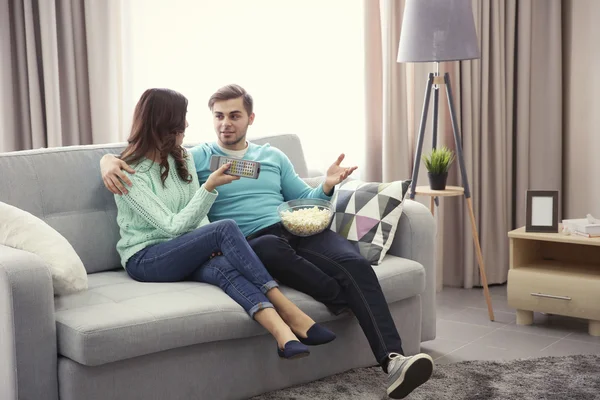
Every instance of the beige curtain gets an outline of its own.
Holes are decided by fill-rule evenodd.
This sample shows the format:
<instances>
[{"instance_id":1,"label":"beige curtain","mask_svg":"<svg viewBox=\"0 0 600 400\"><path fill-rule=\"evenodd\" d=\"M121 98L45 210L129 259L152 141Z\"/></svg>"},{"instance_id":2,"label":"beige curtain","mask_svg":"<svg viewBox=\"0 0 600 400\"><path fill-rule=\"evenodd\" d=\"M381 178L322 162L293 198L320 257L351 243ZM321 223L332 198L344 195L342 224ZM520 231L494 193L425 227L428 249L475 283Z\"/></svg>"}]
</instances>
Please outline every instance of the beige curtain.
<instances>
[{"instance_id":1,"label":"beige curtain","mask_svg":"<svg viewBox=\"0 0 600 400\"><path fill-rule=\"evenodd\" d=\"M600 167L600 158L597 153L600 148L600 136L598 132L600 125L600 98L597 94L600 90L600 76L597 72L600 68L600 53L598 49L598 37L600 37L600 25L597 21L600 17L600 2L596 0L563 0L562 5L563 31L563 127L564 131L563 158L563 218L583 218L588 212L597 217L600 213L600 185L595 184L597 180L596 175Z\"/></svg>"},{"instance_id":2,"label":"beige curtain","mask_svg":"<svg viewBox=\"0 0 600 400\"><path fill-rule=\"evenodd\" d=\"M409 140L411 131L407 122L409 110L409 102L407 84L407 65L397 63L396 58L404 4L404 0L395 1L387 0L364 0L365 16L365 65L366 79L365 83L366 113L366 164L364 170L364 179L386 181L404 179L411 174L412 167L412 154Z\"/></svg>"},{"instance_id":3,"label":"beige curtain","mask_svg":"<svg viewBox=\"0 0 600 400\"><path fill-rule=\"evenodd\" d=\"M474 19L480 43L481 56L479 60L440 64L440 73L448 72L450 76L477 226L489 284L506 282L508 267L508 231L525 224L525 198L527 189L559 190L561 186L562 122L561 53L561 0L473 0ZM470 288L481 284L466 204L463 197L441 199L436 212L438 227L437 244L438 284ZM394 131L379 130L370 125L367 132L370 142L374 137L382 143L398 143L385 136L400 135L409 145L408 149L386 147L385 152L408 152L411 160L414 155L416 138L423 104L427 73L433 72L434 64L409 64L404 71L406 78L406 98L395 100L396 106L382 98L381 108L367 108L368 122L384 114L385 108L396 108L401 115L406 111L406 116ZM397 168L395 164L385 165L386 161L372 146L367 151L367 164L383 164L379 167L370 165L370 179L403 179L412 175L412 163L408 172L403 170L394 175L377 175L377 171ZM438 144L455 148L445 91L442 87L440 98ZM427 151L431 146L432 105L431 104L423 150ZM458 164L454 163L448 185L462 185ZM366 49L382 40L383 34L378 37L367 29ZM383 17L397 22L393 29L400 31L402 2L390 1L400 7L399 15ZM419 185L429 185L423 164L419 168ZM367 70L367 86L378 87L371 70ZM382 1L376 2L382 14L392 10ZM395 54L388 61L395 64Z\"/></svg>"},{"instance_id":4,"label":"beige curtain","mask_svg":"<svg viewBox=\"0 0 600 400\"><path fill-rule=\"evenodd\" d=\"M122 24L126 3L118 0L24 0L20 1L0 0L0 46L3 64L0 70L0 100L3 106L0 110L0 151L7 151L45 147L118 141L120 132L125 128L126 120L122 115L124 95L127 89L122 78L124 28Z\"/></svg>"}]
</instances>

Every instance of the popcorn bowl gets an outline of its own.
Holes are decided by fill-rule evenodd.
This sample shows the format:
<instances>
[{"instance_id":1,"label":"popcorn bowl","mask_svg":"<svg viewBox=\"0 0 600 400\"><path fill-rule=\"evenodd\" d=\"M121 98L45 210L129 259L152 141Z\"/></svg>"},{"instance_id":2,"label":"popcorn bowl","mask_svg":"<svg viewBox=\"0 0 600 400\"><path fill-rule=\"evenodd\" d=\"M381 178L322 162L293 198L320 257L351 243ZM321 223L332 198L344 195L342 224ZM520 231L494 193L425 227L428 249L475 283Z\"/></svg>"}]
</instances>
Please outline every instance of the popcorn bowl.
<instances>
[{"instance_id":1,"label":"popcorn bowl","mask_svg":"<svg viewBox=\"0 0 600 400\"><path fill-rule=\"evenodd\" d=\"M304 237L311 236L322 232L329 227L334 214L332 203L323 199L310 199L301 199L293 200L283 203L278 207L277 211L283 225L287 231L294 235Z\"/></svg>"}]
</instances>

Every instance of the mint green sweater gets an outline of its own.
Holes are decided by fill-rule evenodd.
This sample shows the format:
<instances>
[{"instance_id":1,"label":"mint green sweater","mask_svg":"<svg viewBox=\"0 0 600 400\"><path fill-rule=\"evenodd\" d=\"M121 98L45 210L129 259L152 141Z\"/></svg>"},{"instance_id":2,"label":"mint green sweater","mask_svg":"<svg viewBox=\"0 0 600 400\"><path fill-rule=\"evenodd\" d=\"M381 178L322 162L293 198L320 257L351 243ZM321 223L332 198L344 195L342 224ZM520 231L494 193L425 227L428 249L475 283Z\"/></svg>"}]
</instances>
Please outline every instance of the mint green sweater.
<instances>
[{"instance_id":1,"label":"mint green sweater","mask_svg":"<svg viewBox=\"0 0 600 400\"><path fill-rule=\"evenodd\" d=\"M201 226L209 223L207 215L218 194L216 190L209 192L199 185L192 156L188 153L187 158L187 166L192 178L192 182L188 183L180 179L177 173L174 158L170 156L168 160L170 167L169 174L163 187L160 176L160 165L148 159L144 159L132 167L136 171L135 175L124 172L132 182L132 186L128 188L128 195L114 195L118 211L117 218L121 237L117 244L117 250L121 258L121 263L124 268L129 258L139 251L149 246L169 240L196 229Z\"/></svg>"}]
</instances>

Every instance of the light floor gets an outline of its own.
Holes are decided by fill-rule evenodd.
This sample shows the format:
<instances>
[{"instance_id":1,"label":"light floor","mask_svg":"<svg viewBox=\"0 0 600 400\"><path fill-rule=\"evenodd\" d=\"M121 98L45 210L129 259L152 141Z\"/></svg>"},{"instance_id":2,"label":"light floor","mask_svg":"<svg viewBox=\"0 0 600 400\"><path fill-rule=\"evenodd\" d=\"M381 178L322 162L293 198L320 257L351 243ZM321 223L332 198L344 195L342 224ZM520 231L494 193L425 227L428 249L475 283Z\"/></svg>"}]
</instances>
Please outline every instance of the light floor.
<instances>
[{"instance_id":1,"label":"light floor","mask_svg":"<svg viewBox=\"0 0 600 400\"><path fill-rule=\"evenodd\" d=\"M583 354L600 354L600 338L589 336L585 321L573 318L538 313L534 313L534 325L528 326L516 325L516 312L507 305L506 285L490 287L495 318L494 322L489 320L483 289L463 289L444 287L442 292L437 293L437 334L435 340L422 343L421 351L430 354L434 359L436 364L450 363L467 360L505 360L521 358Z\"/></svg>"}]
</instances>

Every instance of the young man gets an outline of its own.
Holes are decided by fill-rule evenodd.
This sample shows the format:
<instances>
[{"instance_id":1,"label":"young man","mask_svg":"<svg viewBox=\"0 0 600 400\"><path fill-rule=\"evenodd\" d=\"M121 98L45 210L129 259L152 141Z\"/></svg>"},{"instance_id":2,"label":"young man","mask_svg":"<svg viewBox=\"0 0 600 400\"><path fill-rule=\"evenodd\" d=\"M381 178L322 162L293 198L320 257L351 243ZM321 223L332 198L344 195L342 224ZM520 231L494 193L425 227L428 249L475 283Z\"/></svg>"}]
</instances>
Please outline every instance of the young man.
<instances>
[{"instance_id":1,"label":"young man","mask_svg":"<svg viewBox=\"0 0 600 400\"><path fill-rule=\"evenodd\" d=\"M269 145L257 145L246 141L247 130L254 120L252 97L242 88L236 85L228 85L218 90L209 100L209 107L213 115L214 126L218 139L216 143L202 144L191 149L200 183L210 176L210 159L213 154L231 156L261 162L260 179L241 179L221 188L209 214L209 220L234 219L258 256L274 278L282 283L305 293L325 304L336 314L349 307L357 318L377 361L388 375L388 395L393 398L404 398L417 387L428 380L433 370L433 362L430 356L423 354L407 357L403 355L401 340L375 273L370 264L345 238L330 230L308 237L296 237L287 233L280 223L276 210L282 202L299 198L314 198L331 199L335 185L341 182L357 168L342 168L343 153L329 168L322 184L314 189L309 186L296 174L290 161L284 153ZM116 195L127 190L121 182L132 185L120 169L131 171L129 166L112 155L105 155L101 161L102 177L108 189Z\"/></svg>"}]
</instances>

